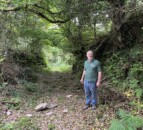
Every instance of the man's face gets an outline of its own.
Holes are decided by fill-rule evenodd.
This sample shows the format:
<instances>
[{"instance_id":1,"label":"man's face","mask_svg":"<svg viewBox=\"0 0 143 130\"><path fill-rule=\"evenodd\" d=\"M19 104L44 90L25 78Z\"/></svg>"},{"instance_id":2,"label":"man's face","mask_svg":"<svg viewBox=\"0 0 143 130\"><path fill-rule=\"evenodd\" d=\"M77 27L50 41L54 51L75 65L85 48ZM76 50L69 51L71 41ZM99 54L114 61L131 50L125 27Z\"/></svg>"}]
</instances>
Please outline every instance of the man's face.
<instances>
[{"instance_id":1,"label":"man's face","mask_svg":"<svg viewBox=\"0 0 143 130\"><path fill-rule=\"evenodd\" d=\"M88 51L86 57L87 55L87 59L91 61L93 58L93 52L92 51Z\"/></svg>"}]
</instances>

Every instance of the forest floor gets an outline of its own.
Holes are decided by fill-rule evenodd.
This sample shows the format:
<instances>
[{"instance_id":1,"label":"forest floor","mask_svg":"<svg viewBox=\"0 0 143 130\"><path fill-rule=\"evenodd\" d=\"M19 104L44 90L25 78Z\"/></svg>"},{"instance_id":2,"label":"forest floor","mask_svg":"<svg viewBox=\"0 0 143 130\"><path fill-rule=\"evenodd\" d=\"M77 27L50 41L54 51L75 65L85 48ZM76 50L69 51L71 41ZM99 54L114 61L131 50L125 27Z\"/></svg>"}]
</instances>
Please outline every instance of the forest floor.
<instances>
[{"instance_id":1,"label":"forest floor","mask_svg":"<svg viewBox=\"0 0 143 130\"><path fill-rule=\"evenodd\" d=\"M6 91L2 91L2 95L0 97L0 101L6 99L9 101L15 101L19 102L18 108L10 103L4 102L0 104L0 123L5 124L17 121L21 117L27 116L31 118L34 124L36 124L40 130L108 130L112 119L116 117L116 113L119 108L131 109L125 104L129 104L127 99L121 95L117 95L113 90L108 91L107 83L103 82L100 88L98 88L99 92L98 96L99 98L97 109L93 110L90 108L84 111L82 109L84 105L85 97L83 87L79 82L79 80L75 76L70 73L53 73L51 74L45 74L39 75L39 80L37 84L37 88L32 92L25 91L20 84L13 86L11 85ZM49 104L57 104L57 107L38 112L34 111L35 106L46 101ZM29 84L28 88L31 85Z\"/></svg>"}]
</instances>

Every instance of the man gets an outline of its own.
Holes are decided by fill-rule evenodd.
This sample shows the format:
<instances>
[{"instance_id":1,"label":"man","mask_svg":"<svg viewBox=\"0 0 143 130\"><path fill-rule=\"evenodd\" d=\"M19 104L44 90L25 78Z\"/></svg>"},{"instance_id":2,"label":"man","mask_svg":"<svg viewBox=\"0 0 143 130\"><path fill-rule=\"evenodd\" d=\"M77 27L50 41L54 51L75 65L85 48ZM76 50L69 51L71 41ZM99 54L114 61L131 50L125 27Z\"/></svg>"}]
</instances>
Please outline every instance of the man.
<instances>
[{"instance_id":1,"label":"man","mask_svg":"<svg viewBox=\"0 0 143 130\"><path fill-rule=\"evenodd\" d=\"M94 59L93 57L93 53L90 49L90 51L88 51L86 55L87 57L87 59L84 63L84 68L82 76L80 81L83 85L84 83L85 96L86 100L86 104L83 108L83 110L85 110L89 108L91 104L93 110L96 109L97 99L97 95L96 91L98 86L99 88L100 84L102 75L101 70L100 62L99 61Z\"/></svg>"}]
</instances>

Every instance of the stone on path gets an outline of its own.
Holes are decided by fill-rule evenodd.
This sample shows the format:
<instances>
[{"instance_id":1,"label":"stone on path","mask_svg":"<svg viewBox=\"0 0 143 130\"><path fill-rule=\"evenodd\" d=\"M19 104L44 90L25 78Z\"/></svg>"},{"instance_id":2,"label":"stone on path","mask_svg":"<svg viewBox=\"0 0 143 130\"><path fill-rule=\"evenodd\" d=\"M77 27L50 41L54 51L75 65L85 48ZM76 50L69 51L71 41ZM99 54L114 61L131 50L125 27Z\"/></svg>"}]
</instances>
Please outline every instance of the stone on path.
<instances>
[{"instance_id":1,"label":"stone on path","mask_svg":"<svg viewBox=\"0 0 143 130\"><path fill-rule=\"evenodd\" d=\"M8 110L6 113L8 116L13 114L12 113L12 112Z\"/></svg>"},{"instance_id":2,"label":"stone on path","mask_svg":"<svg viewBox=\"0 0 143 130\"><path fill-rule=\"evenodd\" d=\"M47 109L48 108L48 104L46 103L42 103L38 105L34 108L36 111L41 111Z\"/></svg>"},{"instance_id":3,"label":"stone on path","mask_svg":"<svg viewBox=\"0 0 143 130\"><path fill-rule=\"evenodd\" d=\"M63 112L64 113L68 113L68 109L64 109Z\"/></svg>"},{"instance_id":4,"label":"stone on path","mask_svg":"<svg viewBox=\"0 0 143 130\"><path fill-rule=\"evenodd\" d=\"M53 112L49 112L45 114L48 116L50 116L54 114Z\"/></svg>"},{"instance_id":5,"label":"stone on path","mask_svg":"<svg viewBox=\"0 0 143 130\"><path fill-rule=\"evenodd\" d=\"M50 109L54 108L58 106L57 104L52 104L42 103L38 105L35 107L36 112L37 111L41 111L46 109Z\"/></svg>"},{"instance_id":6,"label":"stone on path","mask_svg":"<svg viewBox=\"0 0 143 130\"><path fill-rule=\"evenodd\" d=\"M69 98L73 96L72 95L68 95L65 97Z\"/></svg>"},{"instance_id":7,"label":"stone on path","mask_svg":"<svg viewBox=\"0 0 143 130\"><path fill-rule=\"evenodd\" d=\"M32 117L32 114L26 114L27 117Z\"/></svg>"},{"instance_id":8,"label":"stone on path","mask_svg":"<svg viewBox=\"0 0 143 130\"><path fill-rule=\"evenodd\" d=\"M50 109L54 108L58 106L57 104L51 104L47 107Z\"/></svg>"}]
</instances>

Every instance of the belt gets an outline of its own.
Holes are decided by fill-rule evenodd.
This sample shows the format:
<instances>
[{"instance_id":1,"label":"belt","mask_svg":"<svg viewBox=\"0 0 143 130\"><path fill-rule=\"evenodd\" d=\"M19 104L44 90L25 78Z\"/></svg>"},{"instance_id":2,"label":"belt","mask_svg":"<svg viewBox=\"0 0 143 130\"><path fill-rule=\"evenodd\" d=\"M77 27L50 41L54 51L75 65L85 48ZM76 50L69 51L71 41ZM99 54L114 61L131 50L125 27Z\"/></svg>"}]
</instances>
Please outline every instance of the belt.
<instances>
[{"instance_id":1,"label":"belt","mask_svg":"<svg viewBox=\"0 0 143 130\"><path fill-rule=\"evenodd\" d=\"M95 83L97 81L87 81L85 82L91 83Z\"/></svg>"}]
</instances>

